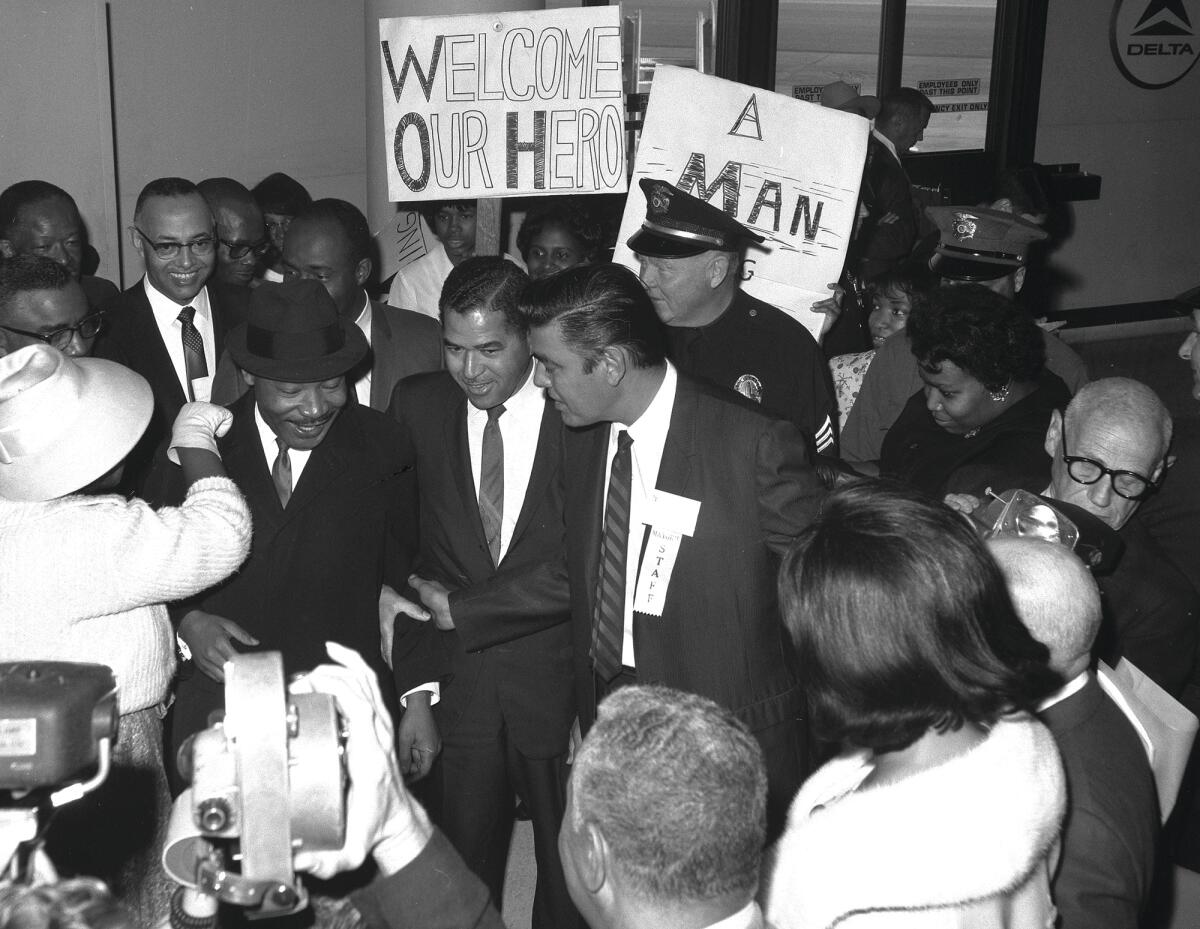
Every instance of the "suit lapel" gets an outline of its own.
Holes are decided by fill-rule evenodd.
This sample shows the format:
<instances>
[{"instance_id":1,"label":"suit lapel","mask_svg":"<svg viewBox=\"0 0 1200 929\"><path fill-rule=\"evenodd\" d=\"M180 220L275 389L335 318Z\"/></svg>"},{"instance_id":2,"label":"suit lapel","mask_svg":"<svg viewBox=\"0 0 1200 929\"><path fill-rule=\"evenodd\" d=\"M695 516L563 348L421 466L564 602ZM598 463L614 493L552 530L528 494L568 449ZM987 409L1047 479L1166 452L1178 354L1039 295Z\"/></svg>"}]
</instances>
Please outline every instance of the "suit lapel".
<instances>
[{"instance_id":1,"label":"suit lapel","mask_svg":"<svg viewBox=\"0 0 1200 929\"><path fill-rule=\"evenodd\" d=\"M692 466L692 460L696 452L697 396L694 386L680 374L668 432L655 488L681 495L686 489Z\"/></svg>"},{"instance_id":2,"label":"suit lapel","mask_svg":"<svg viewBox=\"0 0 1200 929\"><path fill-rule=\"evenodd\" d=\"M467 431L467 399L455 385L457 395L452 414L444 418L445 446L448 450L451 460L447 463L452 469L458 500L462 508L463 525L469 527L477 547L481 547L484 552L488 552L486 535L479 512Z\"/></svg>"},{"instance_id":3,"label":"suit lapel","mask_svg":"<svg viewBox=\"0 0 1200 929\"><path fill-rule=\"evenodd\" d=\"M144 289L144 279L136 285L135 301L132 307L133 319L130 334L133 345L130 354L132 359L140 358L145 359L147 380L156 385L168 386L177 409L188 401L160 331Z\"/></svg>"},{"instance_id":4,"label":"suit lapel","mask_svg":"<svg viewBox=\"0 0 1200 929\"><path fill-rule=\"evenodd\" d=\"M378 410L386 410L390 397L390 386L396 383L400 378L394 371L396 360L396 352L393 343L393 332L380 303L372 302L371 344L372 348L372 378L370 402L371 407Z\"/></svg>"},{"instance_id":5,"label":"suit lapel","mask_svg":"<svg viewBox=\"0 0 1200 929\"><path fill-rule=\"evenodd\" d=\"M516 544L528 526L540 500L551 491L549 483L561 450L561 435L560 420L551 402L547 399L544 406L532 468L521 510L518 516L509 545L509 551Z\"/></svg>"},{"instance_id":6,"label":"suit lapel","mask_svg":"<svg viewBox=\"0 0 1200 929\"><path fill-rule=\"evenodd\" d=\"M321 497L323 491L343 474L349 466L354 450L359 446L357 426L352 420L353 407L349 405L340 413L322 442L312 452L299 478L296 482L287 506L282 512L282 519L284 524L298 517L306 507Z\"/></svg>"},{"instance_id":7,"label":"suit lapel","mask_svg":"<svg viewBox=\"0 0 1200 929\"><path fill-rule=\"evenodd\" d=\"M233 406L234 418L229 434L222 444L222 453L228 473L235 481L245 497L254 503L254 529L257 542L264 542L277 531L283 520L283 509L279 502L254 417L254 399L252 394L246 394Z\"/></svg>"}]
</instances>

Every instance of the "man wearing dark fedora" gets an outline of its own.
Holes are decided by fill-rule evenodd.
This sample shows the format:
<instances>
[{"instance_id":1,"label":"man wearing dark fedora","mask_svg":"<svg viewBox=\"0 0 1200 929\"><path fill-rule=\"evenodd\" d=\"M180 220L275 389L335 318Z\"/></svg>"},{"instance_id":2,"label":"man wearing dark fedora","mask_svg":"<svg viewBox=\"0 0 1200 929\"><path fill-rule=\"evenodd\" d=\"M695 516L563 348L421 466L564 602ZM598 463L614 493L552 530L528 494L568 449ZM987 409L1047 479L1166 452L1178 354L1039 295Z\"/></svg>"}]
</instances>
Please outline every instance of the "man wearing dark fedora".
<instances>
[{"instance_id":1,"label":"man wearing dark fedora","mask_svg":"<svg viewBox=\"0 0 1200 929\"><path fill-rule=\"evenodd\" d=\"M228 473L248 500L254 524L252 552L240 571L230 579L173 609L180 640L189 652L194 672L180 675L172 727L172 748L206 725L208 714L223 705L223 663L234 654L251 650L280 650L288 674L308 670L323 660L325 641L336 641L356 650L373 663L385 695L391 692L391 677L380 657L378 605L382 584L402 589L415 548L415 489L412 447L398 426L384 415L354 402L345 376L367 353L365 338L352 321L339 318L334 301L318 281L294 280L254 289L248 321L229 334L229 350L251 389L232 406L233 424L219 445Z\"/></svg>"},{"instance_id":2,"label":"man wearing dark fedora","mask_svg":"<svg viewBox=\"0 0 1200 929\"><path fill-rule=\"evenodd\" d=\"M813 441L817 451L834 451L835 403L828 366L816 342L806 328L783 311L749 295L740 288L741 258L745 246L764 240L717 207L685 193L664 180L643 178L640 183L648 204L642 227L627 242L639 261L639 275L669 336L668 357L682 372L739 393L762 406L770 414L793 422Z\"/></svg>"}]
</instances>

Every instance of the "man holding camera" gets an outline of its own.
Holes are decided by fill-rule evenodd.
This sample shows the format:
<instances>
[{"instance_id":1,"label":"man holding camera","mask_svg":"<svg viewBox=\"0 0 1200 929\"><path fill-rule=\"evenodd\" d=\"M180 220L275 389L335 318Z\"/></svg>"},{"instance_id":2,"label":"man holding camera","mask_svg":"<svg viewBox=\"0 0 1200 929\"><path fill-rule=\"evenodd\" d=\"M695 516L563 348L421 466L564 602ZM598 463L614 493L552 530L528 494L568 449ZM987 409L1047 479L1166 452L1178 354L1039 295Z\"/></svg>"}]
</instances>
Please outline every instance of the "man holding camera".
<instances>
[{"instance_id":1,"label":"man holding camera","mask_svg":"<svg viewBox=\"0 0 1200 929\"><path fill-rule=\"evenodd\" d=\"M306 670L321 661L326 640L335 640L373 657L373 668L390 693L390 676L379 655L378 604L382 585L400 586L407 575L413 544L405 535L414 524L413 451L399 428L382 414L354 403L345 376L367 353L366 341L352 321L340 319L333 300L318 281L295 280L280 284L266 283L253 291L249 321L229 335L229 349L251 390L232 407L233 425L219 444L229 474L249 501L254 527L252 551L240 573L172 610L181 642L188 649L196 673L183 673L178 683L171 742L175 751L187 736L205 727L210 711L223 707L223 663L235 653L257 648L281 651L288 674Z\"/></svg>"}]
</instances>

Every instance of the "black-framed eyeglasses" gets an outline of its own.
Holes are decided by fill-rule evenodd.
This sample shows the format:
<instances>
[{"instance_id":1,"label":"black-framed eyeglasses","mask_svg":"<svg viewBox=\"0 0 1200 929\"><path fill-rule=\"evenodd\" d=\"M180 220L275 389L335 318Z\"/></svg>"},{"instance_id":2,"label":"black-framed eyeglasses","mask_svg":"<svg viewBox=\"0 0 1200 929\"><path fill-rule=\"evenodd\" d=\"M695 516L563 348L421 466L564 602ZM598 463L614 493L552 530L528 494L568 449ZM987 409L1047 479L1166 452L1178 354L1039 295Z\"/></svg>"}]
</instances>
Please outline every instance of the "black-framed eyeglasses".
<instances>
[{"instance_id":1,"label":"black-framed eyeglasses","mask_svg":"<svg viewBox=\"0 0 1200 929\"><path fill-rule=\"evenodd\" d=\"M106 313L101 311L84 317L77 325L60 328L47 333L41 333L0 325L0 329L39 340L65 352L70 347L76 333L84 340L94 339L103 330L106 320Z\"/></svg>"},{"instance_id":2,"label":"black-framed eyeglasses","mask_svg":"<svg viewBox=\"0 0 1200 929\"><path fill-rule=\"evenodd\" d=\"M1110 476L1113 491L1123 498L1136 501L1143 499L1156 489L1158 482L1132 471L1108 468L1100 462L1084 457L1068 455L1066 451L1066 423L1064 414L1062 429L1062 459L1072 480L1082 485L1094 485L1106 475Z\"/></svg>"},{"instance_id":3,"label":"black-framed eyeglasses","mask_svg":"<svg viewBox=\"0 0 1200 929\"><path fill-rule=\"evenodd\" d=\"M255 243L240 242L227 240L218 236L218 241L227 248L230 260L237 261L252 253L257 257L261 257L267 252L271 245L270 241L267 237Z\"/></svg>"},{"instance_id":4,"label":"black-framed eyeglasses","mask_svg":"<svg viewBox=\"0 0 1200 929\"><path fill-rule=\"evenodd\" d=\"M204 236L187 243L171 242L156 242L141 230L135 226L134 230L153 251L160 260L170 260L178 256L182 249L187 248L195 256L207 256L212 254L217 241L211 236Z\"/></svg>"}]
</instances>

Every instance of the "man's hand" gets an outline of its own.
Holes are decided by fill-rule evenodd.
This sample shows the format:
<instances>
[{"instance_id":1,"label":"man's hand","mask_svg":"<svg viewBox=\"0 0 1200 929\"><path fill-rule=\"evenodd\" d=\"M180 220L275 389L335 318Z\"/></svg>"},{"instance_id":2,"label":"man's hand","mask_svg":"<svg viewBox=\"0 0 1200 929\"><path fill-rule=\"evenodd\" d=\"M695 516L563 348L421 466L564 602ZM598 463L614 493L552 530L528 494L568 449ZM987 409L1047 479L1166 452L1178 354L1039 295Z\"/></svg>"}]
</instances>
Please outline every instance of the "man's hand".
<instances>
[{"instance_id":1,"label":"man's hand","mask_svg":"<svg viewBox=\"0 0 1200 929\"><path fill-rule=\"evenodd\" d=\"M968 516L984 502L979 498L969 494L953 493L945 496L943 501L946 506L958 512Z\"/></svg>"},{"instance_id":2,"label":"man's hand","mask_svg":"<svg viewBox=\"0 0 1200 929\"><path fill-rule=\"evenodd\" d=\"M421 621L428 621L432 615L420 606L399 595L393 588L385 584L381 588L378 606L378 614L382 657L388 667L392 668L392 653L395 629L395 616L402 614Z\"/></svg>"},{"instance_id":3,"label":"man's hand","mask_svg":"<svg viewBox=\"0 0 1200 929\"><path fill-rule=\"evenodd\" d=\"M824 337L837 321L842 310L843 301L846 293L845 289L835 282L827 285L828 289L832 291L832 295L823 300L814 303L810 308L811 312L825 314L819 339Z\"/></svg>"},{"instance_id":4,"label":"man's hand","mask_svg":"<svg viewBox=\"0 0 1200 929\"><path fill-rule=\"evenodd\" d=\"M213 680L221 684L224 680L223 664L239 652L233 643L237 642L251 646L258 646L260 642L234 621L199 610L194 610L185 615L179 627L178 633L191 651L193 661L200 670Z\"/></svg>"},{"instance_id":5,"label":"man's hand","mask_svg":"<svg viewBox=\"0 0 1200 929\"><path fill-rule=\"evenodd\" d=\"M347 802L346 833L343 848L334 852L299 851L293 860L296 868L326 879L344 870L356 869L370 852L385 876L400 870L418 855L433 835L433 828L423 808L406 791L392 744L392 723L381 696L375 675L357 653L335 643L327 643L327 652L337 665L321 665L292 683L292 693L318 692L334 695L347 725L346 761L350 784Z\"/></svg>"},{"instance_id":6,"label":"man's hand","mask_svg":"<svg viewBox=\"0 0 1200 929\"><path fill-rule=\"evenodd\" d=\"M423 604L433 615L436 627L441 630L448 631L455 628L450 612L448 600L449 590L442 584L435 580L425 580L416 575L408 577L408 583L417 593Z\"/></svg>"},{"instance_id":7,"label":"man's hand","mask_svg":"<svg viewBox=\"0 0 1200 929\"><path fill-rule=\"evenodd\" d=\"M440 737L430 707L430 693L426 691L415 691L408 695L405 709L399 723L397 738L397 754L401 772L410 781L420 780L428 774L441 747Z\"/></svg>"}]
</instances>

